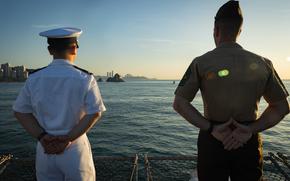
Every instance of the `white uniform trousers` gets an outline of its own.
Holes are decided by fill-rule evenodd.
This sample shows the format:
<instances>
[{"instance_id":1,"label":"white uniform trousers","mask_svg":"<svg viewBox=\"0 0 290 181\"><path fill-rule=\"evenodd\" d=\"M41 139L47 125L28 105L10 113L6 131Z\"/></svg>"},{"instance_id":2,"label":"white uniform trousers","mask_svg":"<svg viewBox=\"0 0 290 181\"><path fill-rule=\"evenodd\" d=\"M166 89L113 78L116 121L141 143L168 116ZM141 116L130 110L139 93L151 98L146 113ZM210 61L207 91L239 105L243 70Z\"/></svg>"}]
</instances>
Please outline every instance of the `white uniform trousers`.
<instances>
[{"instance_id":1,"label":"white uniform trousers","mask_svg":"<svg viewBox=\"0 0 290 181\"><path fill-rule=\"evenodd\" d=\"M85 133L72 143L69 148L68 148L61 154L56 155L54 154L45 154L42 146L39 141L37 145L36 158L36 176L38 181L96 181L95 170L91 149L89 141Z\"/></svg>"}]
</instances>

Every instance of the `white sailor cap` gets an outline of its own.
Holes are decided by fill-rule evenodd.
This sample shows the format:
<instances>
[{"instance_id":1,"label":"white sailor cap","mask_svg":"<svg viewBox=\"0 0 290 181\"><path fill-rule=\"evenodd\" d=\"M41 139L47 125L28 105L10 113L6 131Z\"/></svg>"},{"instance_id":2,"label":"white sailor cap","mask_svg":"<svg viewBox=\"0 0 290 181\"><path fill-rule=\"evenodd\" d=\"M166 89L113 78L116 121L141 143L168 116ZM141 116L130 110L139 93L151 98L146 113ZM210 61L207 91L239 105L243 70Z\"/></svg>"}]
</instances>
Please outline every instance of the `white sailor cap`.
<instances>
[{"instance_id":1,"label":"white sailor cap","mask_svg":"<svg viewBox=\"0 0 290 181\"><path fill-rule=\"evenodd\" d=\"M39 33L39 35L44 37L51 38L72 38L76 37L75 38L80 36L82 32L82 30L77 28L67 27L63 27L65 28L61 28L53 29Z\"/></svg>"},{"instance_id":2,"label":"white sailor cap","mask_svg":"<svg viewBox=\"0 0 290 181\"><path fill-rule=\"evenodd\" d=\"M78 49L79 47L77 39L80 35L82 32L82 30L77 28L73 28L67 27L65 28L59 28L46 31L39 33L40 36L47 37L47 42L51 48L53 48L59 50L63 50L69 48L71 44L75 43Z\"/></svg>"}]
</instances>

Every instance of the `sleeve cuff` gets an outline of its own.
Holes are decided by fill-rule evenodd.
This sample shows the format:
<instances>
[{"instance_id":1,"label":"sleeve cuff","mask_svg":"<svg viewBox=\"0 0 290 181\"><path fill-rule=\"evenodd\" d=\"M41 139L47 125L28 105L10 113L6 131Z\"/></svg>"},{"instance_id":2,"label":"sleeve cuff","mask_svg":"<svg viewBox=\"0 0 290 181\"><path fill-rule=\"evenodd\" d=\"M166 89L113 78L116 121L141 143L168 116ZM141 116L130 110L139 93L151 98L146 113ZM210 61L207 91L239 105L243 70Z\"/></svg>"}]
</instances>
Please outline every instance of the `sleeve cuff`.
<instances>
[{"instance_id":1,"label":"sleeve cuff","mask_svg":"<svg viewBox=\"0 0 290 181\"><path fill-rule=\"evenodd\" d=\"M24 108L20 109L16 107L14 105L12 109L13 109L13 111L21 113L32 113L34 112L30 109L22 109Z\"/></svg>"},{"instance_id":2,"label":"sleeve cuff","mask_svg":"<svg viewBox=\"0 0 290 181\"><path fill-rule=\"evenodd\" d=\"M86 110L86 114L92 114L100 112L105 112L106 111L106 107L104 106L100 106L100 107L93 109Z\"/></svg>"}]
</instances>

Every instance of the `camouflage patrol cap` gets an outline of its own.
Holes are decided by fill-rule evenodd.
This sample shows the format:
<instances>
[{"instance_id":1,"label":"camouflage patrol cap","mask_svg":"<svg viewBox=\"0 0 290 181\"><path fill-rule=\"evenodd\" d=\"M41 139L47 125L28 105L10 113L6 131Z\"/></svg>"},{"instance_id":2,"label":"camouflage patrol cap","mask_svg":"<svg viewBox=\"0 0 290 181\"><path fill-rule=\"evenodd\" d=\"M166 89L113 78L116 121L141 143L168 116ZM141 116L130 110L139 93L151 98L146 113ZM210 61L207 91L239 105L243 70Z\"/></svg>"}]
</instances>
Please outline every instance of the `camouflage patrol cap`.
<instances>
[{"instance_id":1,"label":"camouflage patrol cap","mask_svg":"<svg viewBox=\"0 0 290 181\"><path fill-rule=\"evenodd\" d=\"M243 18L242 13L239 5L239 1L230 0L222 6L220 7L215 17L215 21L224 20L241 20L242 22Z\"/></svg>"}]
</instances>

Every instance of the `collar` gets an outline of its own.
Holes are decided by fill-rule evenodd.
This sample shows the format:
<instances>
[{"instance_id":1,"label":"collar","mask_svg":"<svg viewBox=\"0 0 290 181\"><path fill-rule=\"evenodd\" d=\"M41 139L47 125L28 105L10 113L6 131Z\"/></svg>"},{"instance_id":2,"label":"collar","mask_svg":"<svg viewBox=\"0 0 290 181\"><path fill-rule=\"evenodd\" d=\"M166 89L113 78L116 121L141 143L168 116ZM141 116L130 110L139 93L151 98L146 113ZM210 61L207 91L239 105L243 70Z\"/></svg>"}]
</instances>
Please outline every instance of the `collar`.
<instances>
[{"instance_id":1,"label":"collar","mask_svg":"<svg viewBox=\"0 0 290 181\"><path fill-rule=\"evenodd\" d=\"M69 61L70 60L62 59L53 59L53 61L48 65L75 65Z\"/></svg>"},{"instance_id":2,"label":"collar","mask_svg":"<svg viewBox=\"0 0 290 181\"><path fill-rule=\"evenodd\" d=\"M217 48L242 48L242 46L235 42L224 42L220 44Z\"/></svg>"}]
</instances>

